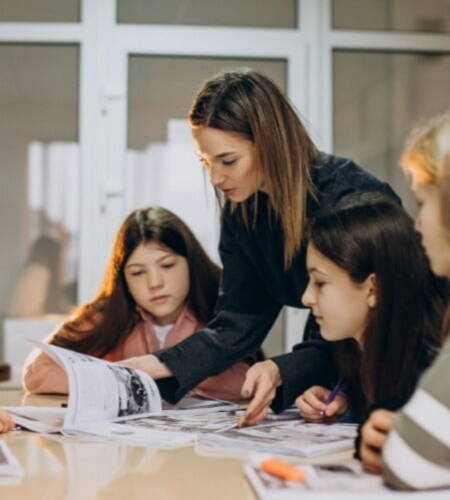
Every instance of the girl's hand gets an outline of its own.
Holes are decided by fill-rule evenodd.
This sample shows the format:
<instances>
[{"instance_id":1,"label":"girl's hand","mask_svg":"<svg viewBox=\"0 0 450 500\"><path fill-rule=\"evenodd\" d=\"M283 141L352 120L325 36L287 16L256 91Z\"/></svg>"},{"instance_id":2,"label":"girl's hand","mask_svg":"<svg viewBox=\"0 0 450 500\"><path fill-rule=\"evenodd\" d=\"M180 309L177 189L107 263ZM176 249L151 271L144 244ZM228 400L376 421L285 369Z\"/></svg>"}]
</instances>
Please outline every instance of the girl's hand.
<instances>
[{"instance_id":1,"label":"girl's hand","mask_svg":"<svg viewBox=\"0 0 450 500\"><path fill-rule=\"evenodd\" d=\"M0 409L0 433L5 432L7 432L11 430L15 427L15 424L10 414L8 413L4 410Z\"/></svg>"},{"instance_id":2,"label":"girl's hand","mask_svg":"<svg viewBox=\"0 0 450 500\"><path fill-rule=\"evenodd\" d=\"M246 425L252 425L265 418L267 414L268 408L275 396L276 388L281 385L281 378L278 366L270 359L265 361L256 363L247 370L246 378L242 387L241 394L244 399L254 396L245 413L240 419L238 423L239 427Z\"/></svg>"},{"instance_id":3,"label":"girl's hand","mask_svg":"<svg viewBox=\"0 0 450 500\"><path fill-rule=\"evenodd\" d=\"M341 394L337 394L332 402L327 405L325 401L331 392L329 389L321 386L312 386L296 399L295 403L302 418L309 422L313 422L317 423L322 422L332 422L347 411L348 407L347 398Z\"/></svg>"},{"instance_id":4,"label":"girl's hand","mask_svg":"<svg viewBox=\"0 0 450 500\"><path fill-rule=\"evenodd\" d=\"M379 474L382 472L382 449L389 432L393 426L393 422L394 412L382 409L380 409L372 412L368 420L366 421L361 430L360 455L364 468L371 472Z\"/></svg>"},{"instance_id":5,"label":"girl's hand","mask_svg":"<svg viewBox=\"0 0 450 500\"><path fill-rule=\"evenodd\" d=\"M154 379L164 378L173 376L173 374L167 366L159 360L155 355L149 354L125 359L117 362L117 364L131 368L140 370L148 374Z\"/></svg>"}]
</instances>

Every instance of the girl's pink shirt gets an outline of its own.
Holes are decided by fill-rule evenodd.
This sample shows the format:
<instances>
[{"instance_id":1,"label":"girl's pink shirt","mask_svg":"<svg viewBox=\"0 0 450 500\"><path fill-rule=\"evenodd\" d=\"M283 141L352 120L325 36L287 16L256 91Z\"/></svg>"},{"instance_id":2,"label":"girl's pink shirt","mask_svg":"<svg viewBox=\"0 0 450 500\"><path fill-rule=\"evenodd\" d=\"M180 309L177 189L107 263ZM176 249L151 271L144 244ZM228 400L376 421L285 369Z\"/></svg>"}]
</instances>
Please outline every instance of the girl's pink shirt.
<instances>
[{"instance_id":1,"label":"girl's pink shirt","mask_svg":"<svg viewBox=\"0 0 450 500\"><path fill-rule=\"evenodd\" d=\"M55 393L64 394L66 390L66 379L61 367L43 352L37 350L30 355L25 364L23 374L23 387L31 393ZM132 331L121 344L104 356L103 359L114 362L137 356L149 354L161 349L155 332L151 315L138 307L141 318ZM222 399L233 400L241 399L241 389L249 365L244 362L238 362L220 374L206 379L194 389L194 392L208 396ZM174 346L193 334L204 326L197 320L186 307L180 314L176 322L168 333L163 348ZM47 344L56 335L64 334L64 326L62 326L46 340Z\"/></svg>"}]
</instances>

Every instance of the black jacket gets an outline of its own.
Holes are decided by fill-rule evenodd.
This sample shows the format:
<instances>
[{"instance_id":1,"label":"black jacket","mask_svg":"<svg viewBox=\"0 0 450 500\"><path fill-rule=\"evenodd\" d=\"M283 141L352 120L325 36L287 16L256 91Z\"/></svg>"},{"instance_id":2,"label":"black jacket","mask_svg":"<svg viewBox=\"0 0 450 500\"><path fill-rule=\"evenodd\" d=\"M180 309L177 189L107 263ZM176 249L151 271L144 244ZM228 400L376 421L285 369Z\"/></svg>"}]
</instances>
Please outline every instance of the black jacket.
<instances>
[{"instance_id":1,"label":"black jacket","mask_svg":"<svg viewBox=\"0 0 450 500\"><path fill-rule=\"evenodd\" d=\"M283 306L301 307L300 299L308 281L305 265L305 247L297 253L289 270L284 270L283 259L284 239L280 221L268 218L267 195L261 192L258 196L258 208L254 229L247 230L241 218L239 209L232 212L225 205L223 215L219 250L223 266L222 281L214 319L204 329L175 346L156 352L156 356L167 365L174 374L171 378L159 380L158 385L164 399L173 403L207 377L220 373L231 365L256 351L261 345ZM313 384L328 385L334 376L329 343L319 337L305 341L298 345L293 352L273 359L280 369L283 385L277 392L273 407L275 411L280 411L290 405L298 395ZM307 200L307 218L312 219L321 208L333 206L344 195L358 191L380 191L398 199L389 186L381 182L350 160L322 154L317 165L312 167L311 175L317 191L317 201L311 197ZM253 219L250 202L250 222Z\"/></svg>"}]
</instances>

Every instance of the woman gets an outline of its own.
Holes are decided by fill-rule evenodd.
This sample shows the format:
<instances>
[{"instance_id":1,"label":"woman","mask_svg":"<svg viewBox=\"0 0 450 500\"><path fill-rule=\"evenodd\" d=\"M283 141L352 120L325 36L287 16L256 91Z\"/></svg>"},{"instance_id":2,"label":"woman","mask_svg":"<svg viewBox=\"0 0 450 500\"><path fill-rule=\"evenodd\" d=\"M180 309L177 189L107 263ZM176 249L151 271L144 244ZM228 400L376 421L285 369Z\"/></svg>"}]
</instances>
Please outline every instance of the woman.
<instances>
[{"instance_id":1,"label":"woman","mask_svg":"<svg viewBox=\"0 0 450 500\"><path fill-rule=\"evenodd\" d=\"M283 305L299 307L299 299L306 286L304 233L308 222L321 208L334 205L343 195L356 191L381 191L396 199L392 190L350 160L319 153L290 104L271 80L252 70L237 70L223 73L206 82L198 93L190 110L189 121L199 156L222 203L220 250L223 266L222 288L216 307L216 315L206 328L173 348L161 350L154 355L128 360L128 365L145 370L156 379L166 378L160 388L165 398L173 402L179 399L191 388L210 375L219 373L258 348L262 343ZM291 354L255 364L249 371L242 392L244 397L254 396L245 419L247 423L259 417L275 396L275 389L279 387L273 407L278 411L286 407L320 375L319 380L324 385L330 380L329 344L318 338L302 344Z\"/></svg>"},{"instance_id":2,"label":"woman","mask_svg":"<svg viewBox=\"0 0 450 500\"><path fill-rule=\"evenodd\" d=\"M445 281L434 276L431 270L412 220L402 207L382 195L365 193L346 197L334 208L319 216L313 223L307 250L307 266L309 273L309 282L302 299L305 306L310 307L319 325L322 337L333 342L336 368L345 395L338 395L330 405L325 404L330 393L328 387L312 386L296 400L301 416L311 422L330 422L350 407L355 421L364 420L369 412L376 407L398 409L409 399L421 374L431 364L442 343L441 326L448 299L448 287Z\"/></svg>"},{"instance_id":3,"label":"woman","mask_svg":"<svg viewBox=\"0 0 450 500\"><path fill-rule=\"evenodd\" d=\"M93 301L81 307L72 319L63 325L48 339L49 343L114 361L150 353L162 348L175 345L203 327L212 316L212 309L217 297L220 270L208 257L188 227L173 213L159 206L136 210L127 217L118 232L111 257L99 292ZM68 393L66 372L46 354L41 351L38 356L33 355L26 363L23 381L25 389L33 393ZM207 379L195 390L209 396L227 399L239 399L241 386L249 365L240 361L218 376Z\"/></svg>"},{"instance_id":4,"label":"woman","mask_svg":"<svg viewBox=\"0 0 450 500\"><path fill-rule=\"evenodd\" d=\"M450 303L442 330L448 339L437 359L425 374L411 399L395 418L393 413L386 410L374 411L362 430L360 455L366 469L376 473L382 472L388 484L399 489L418 489L450 487L450 340L448 336L450 329ZM407 142L401 161L401 165L410 178L413 192L420 206L415 226L421 234L423 244L435 274L450 279L450 112L442 116L434 118L412 132Z\"/></svg>"}]
</instances>

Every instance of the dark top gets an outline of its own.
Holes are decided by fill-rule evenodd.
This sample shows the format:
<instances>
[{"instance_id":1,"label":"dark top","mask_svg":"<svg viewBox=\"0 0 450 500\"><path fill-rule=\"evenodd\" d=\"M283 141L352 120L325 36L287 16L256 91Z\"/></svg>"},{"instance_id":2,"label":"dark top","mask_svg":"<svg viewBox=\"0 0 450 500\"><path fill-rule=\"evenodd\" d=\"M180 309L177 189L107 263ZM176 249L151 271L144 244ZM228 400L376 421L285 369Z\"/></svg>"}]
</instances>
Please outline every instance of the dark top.
<instances>
[{"instance_id":1,"label":"dark top","mask_svg":"<svg viewBox=\"0 0 450 500\"><path fill-rule=\"evenodd\" d=\"M174 373L174 377L157 380L163 398L174 403L208 376L216 375L259 348L267 335L283 305L302 308L300 299L308 282L306 267L306 247L301 248L294 258L291 266L286 272L283 261L284 237L280 221L269 215L267 194L259 193L255 226L248 230L241 217L239 208L231 213L228 203L224 208L219 249L223 267L222 281L214 319L205 328L175 346L154 353ZM290 405L298 395L313 384L328 385L334 376L329 343L318 336L308 333L305 341L295 347L293 352L273 358L280 370L283 384L277 391L277 395L272 406L275 411L280 411ZM380 191L398 200L391 188L348 159L321 154L316 165L312 167L311 174L317 193L317 200L310 195L307 200L307 219L313 218L322 208L331 207L346 194L358 191ZM253 223L252 200L249 204L249 220Z\"/></svg>"}]
</instances>

